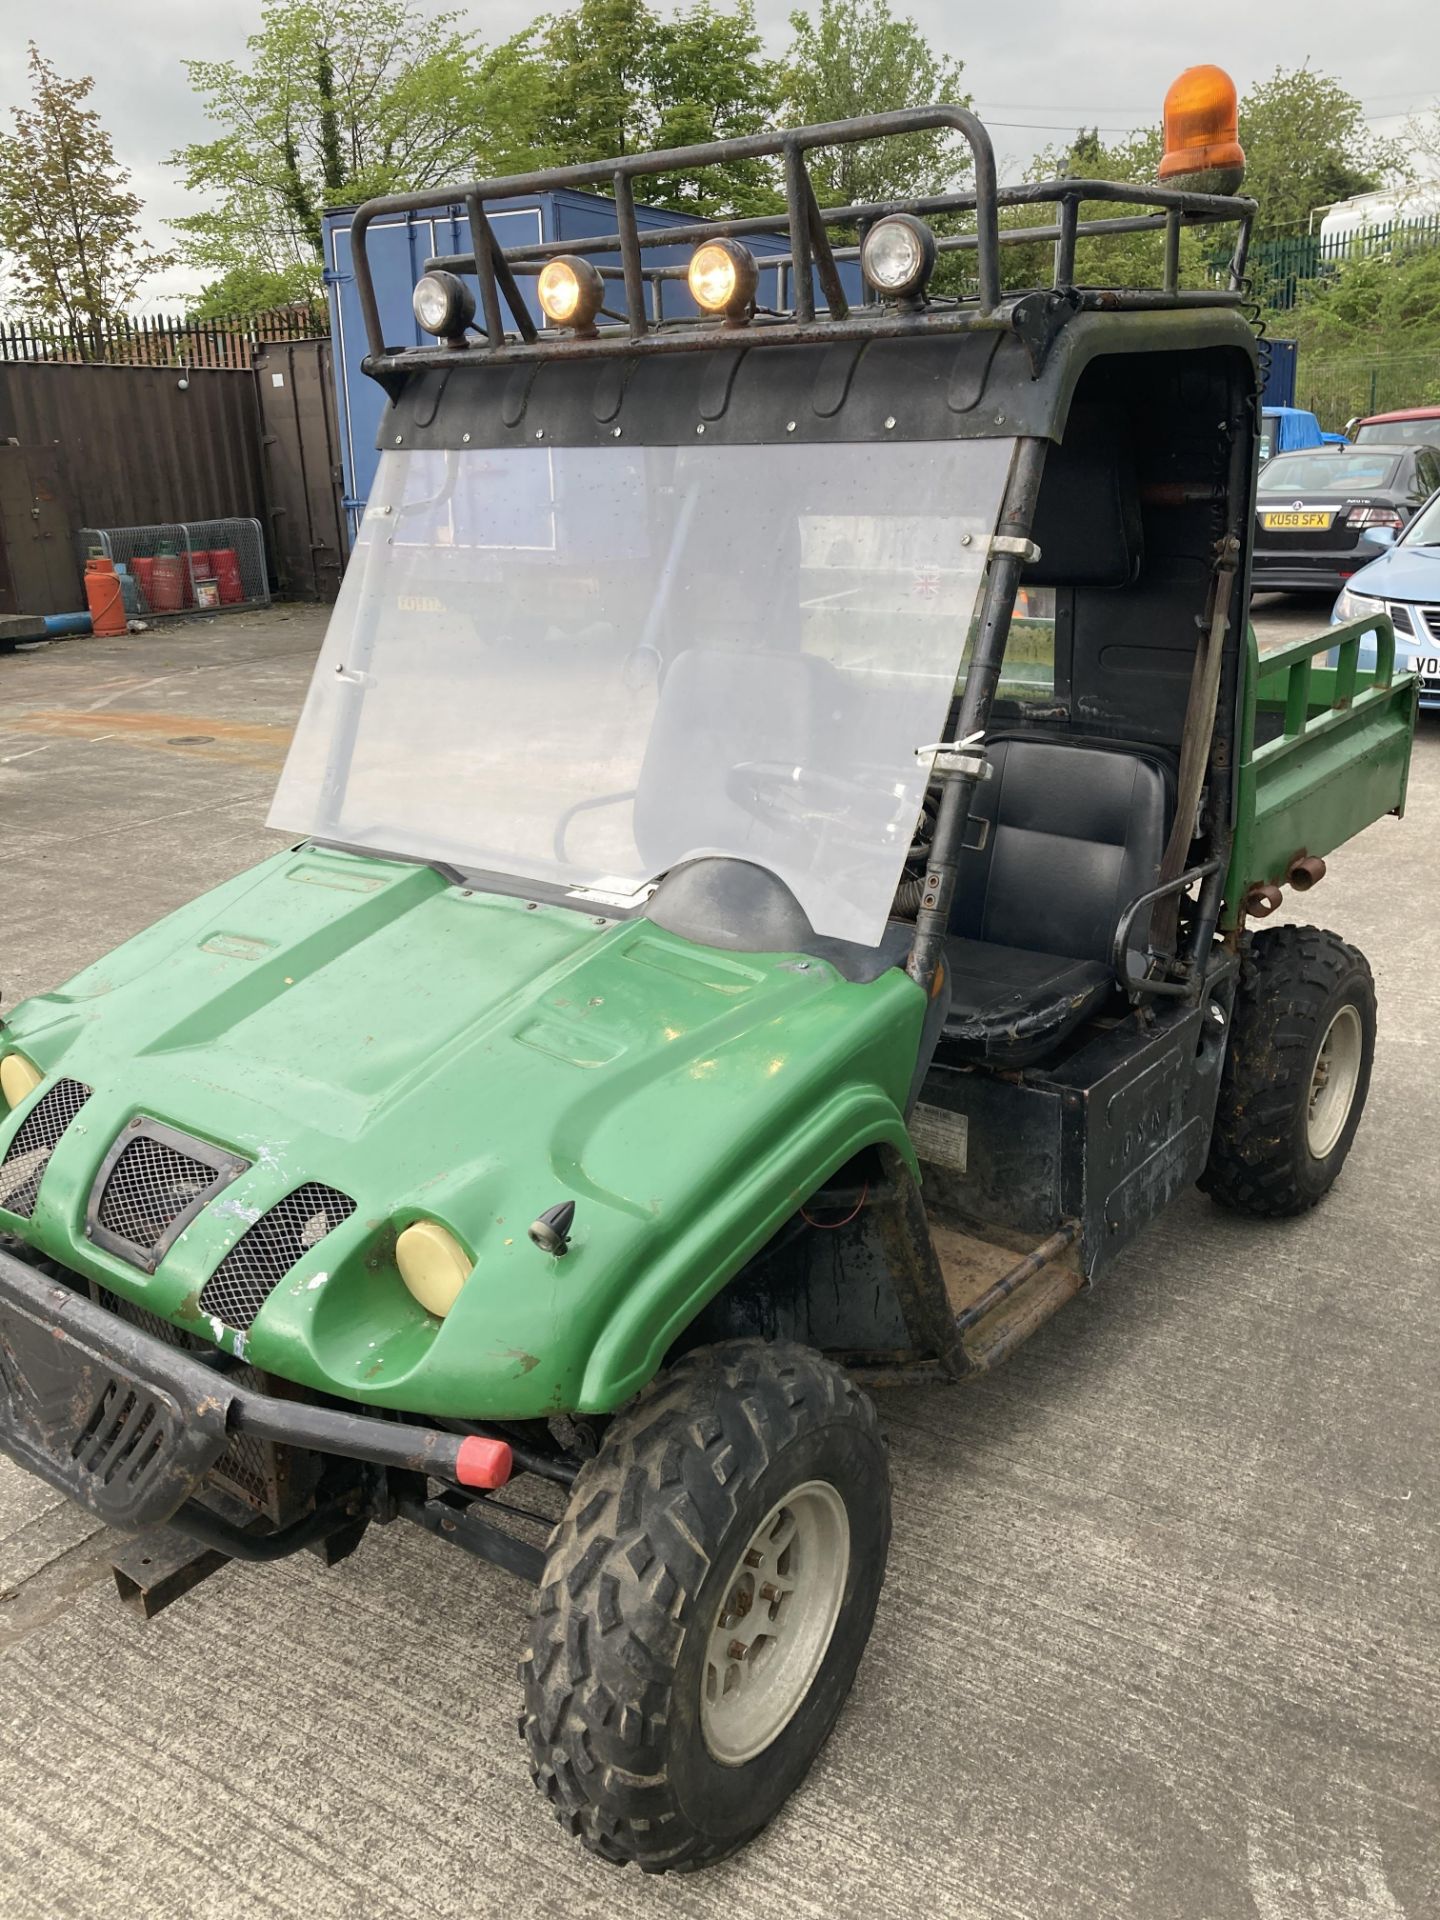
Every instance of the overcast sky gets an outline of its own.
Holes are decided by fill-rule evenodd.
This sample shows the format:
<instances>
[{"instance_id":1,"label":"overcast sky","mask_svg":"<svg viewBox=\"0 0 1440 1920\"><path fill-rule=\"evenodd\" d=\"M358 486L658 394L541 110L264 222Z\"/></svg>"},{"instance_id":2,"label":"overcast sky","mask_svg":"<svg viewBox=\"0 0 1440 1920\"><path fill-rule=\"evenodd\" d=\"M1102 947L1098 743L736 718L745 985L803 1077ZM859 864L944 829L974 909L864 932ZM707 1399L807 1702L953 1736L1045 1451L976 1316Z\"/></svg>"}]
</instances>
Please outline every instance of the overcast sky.
<instances>
[{"instance_id":1,"label":"overcast sky","mask_svg":"<svg viewBox=\"0 0 1440 1920\"><path fill-rule=\"evenodd\" d=\"M894 0L896 13L909 12L937 49L964 61L965 81L1012 176L1036 149L1086 123L1114 132L1154 123L1169 79L1190 63L1214 61L1229 69L1241 90L1275 68L1308 61L1338 77L1359 96L1378 131L1398 134L1406 118L1440 97L1440 6L1363 7L1350 0L1211 0L1207 6L1150 0L1030 0L1022 20L1018 7L925 0ZM163 156L205 133L209 124L187 84L181 59L239 57L260 16L260 0L234 0L216 9L152 0L8 0L0 43L0 109L25 97L25 41L32 37L64 75L95 74L93 98L147 207L147 225L164 239L163 217L187 211L187 197ZM546 7L521 0L480 0L460 10L487 43L505 38ZM758 0L758 19L774 51L785 44L790 0ZM199 282L184 272L151 285L152 304L191 291Z\"/></svg>"}]
</instances>

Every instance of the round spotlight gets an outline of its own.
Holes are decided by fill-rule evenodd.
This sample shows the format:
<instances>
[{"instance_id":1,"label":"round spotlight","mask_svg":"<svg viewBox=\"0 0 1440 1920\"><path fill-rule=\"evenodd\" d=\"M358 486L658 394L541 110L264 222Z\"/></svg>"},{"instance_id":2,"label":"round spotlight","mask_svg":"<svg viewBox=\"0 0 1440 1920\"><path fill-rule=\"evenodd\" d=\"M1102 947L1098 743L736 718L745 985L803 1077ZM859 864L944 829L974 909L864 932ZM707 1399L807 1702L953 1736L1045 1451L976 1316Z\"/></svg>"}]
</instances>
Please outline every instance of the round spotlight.
<instances>
[{"instance_id":1,"label":"round spotlight","mask_svg":"<svg viewBox=\"0 0 1440 1920\"><path fill-rule=\"evenodd\" d=\"M0 1059L0 1095L8 1108L13 1109L30 1096L45 1078L38 1068L20 1053L12 1052Z\"/></svg>"},{"instance_id":2,"label":"round spotlight","mask_svg":"<svg viewBox=\"0 0 1440 1920\"><path fill-rule=\"evenodd\" d=\"M699 307L706 313L724 315L733 321L748 315L753 303L758 282L758 269L753 253L739 242L726 237L702 243L692 257L687 274L689 291Z\"/></svg>"},{"instance_id":3,"label":"round spotlight","mask_svg":"<svg viewBox=\"0 0 1440 1920\"><path fill-rule=\"evenodd\" d=\"M462 340L466 327L473 318L475 307L474 296L462 279L448 272L437 270L423 274L412 292L412 306L416 319L423 330L445 340Z\"/></svg>"},{"instance_id":4,"label":"round spotlight","mask_svg":"<svg viewBox=\"0 0 1440 1920\"><path fill-rule=\"evenodd\" d=\"M423 1308L442 1320L449 1313L473 1267L472 1261L452 1234L437 1222L422 1219L406 1227L396 1240L396 1260L404 1284Z\"/></svg>"},{"instance_id":5,"label":"round spotlight","mask_svg":"<svg viewBox=\"0 0 1440 1920\"><path fill-rule=\"evenodd\" d=\"M553 324L581 332L591 329L603 301L604 283L601 274L589 261L577 256L560 256L547 263L538 276L537 293L542 310Z\"/></svg>"},{"instance_id":6,"label":"round spotlight","mask_svg":"<svg viewBox=\"0 0 1440 1920\"><path fill-rule=\"evenodd\" d=\"M861 245L861 268L866 282L886 300L917 298L923 293L935 266L936 245L933 233L923 221L912 215L902 213L883 217L870 228Z\"/></svg>"}]
</instances>

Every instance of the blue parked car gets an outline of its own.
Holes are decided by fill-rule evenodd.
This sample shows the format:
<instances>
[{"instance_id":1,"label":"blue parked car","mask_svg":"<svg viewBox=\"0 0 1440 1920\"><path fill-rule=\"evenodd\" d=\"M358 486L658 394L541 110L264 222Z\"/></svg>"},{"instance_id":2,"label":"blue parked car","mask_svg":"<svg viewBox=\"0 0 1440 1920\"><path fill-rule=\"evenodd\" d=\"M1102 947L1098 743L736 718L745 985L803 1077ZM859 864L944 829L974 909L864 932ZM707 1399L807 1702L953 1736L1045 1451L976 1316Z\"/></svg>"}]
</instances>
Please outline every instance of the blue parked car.
<instances>
[{"instance_id":1,"label":"blue parked car","mask_svg":"<svg viewBox=\"0 0 1440 1920\"><path fill-rule=\"evenodd\" d=\"M1375 612L1388 611L1394 626L1397 645L1397 666L1415 671L1420 678L1420 706L1440 709L1440 494L1439 490L1426 501L1397 539L1389 528L1370 529L1369 539L1388 545L1390 550L1355 574L1335 601L1331 624L1354 620ZM1374 666L1374 643L1362 641L1360 656L1361 668Z\"/></svg>"},{"instance_id":2,"label":"blue parked car","mask_svg":"<svg viewBox=\"0 0 1440 1920\"><path fill-rule=\"evenodd\" d=\"M1260 460L1262 465L1277 453L1301 450L1332 444L1348 444L1344 435L1322 430L1315 413L1288 406L1267 406L1262 409Z\"/></svg>"}]
</instances>

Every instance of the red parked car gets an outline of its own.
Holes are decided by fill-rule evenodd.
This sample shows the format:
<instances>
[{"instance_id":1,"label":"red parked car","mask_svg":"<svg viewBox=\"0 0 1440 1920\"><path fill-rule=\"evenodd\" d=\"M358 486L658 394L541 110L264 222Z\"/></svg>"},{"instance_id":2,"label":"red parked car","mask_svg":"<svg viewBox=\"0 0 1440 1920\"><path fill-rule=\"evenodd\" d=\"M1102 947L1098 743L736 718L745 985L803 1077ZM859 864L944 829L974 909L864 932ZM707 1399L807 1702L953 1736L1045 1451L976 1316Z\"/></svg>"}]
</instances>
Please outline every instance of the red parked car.
<instances>
[{"instance_id":1,"label":"red parked car","mask_svg":"<svg viewBox=\"0 0 1440 1920\"><path fill-rule=\"evenodd\" d=\"M1346 426L1347 437L1356 444L1383 443L1389 445L1424 443L1440 443L1440 405L1403 409L1354 419Z\"/></svg>"}]
</instances>

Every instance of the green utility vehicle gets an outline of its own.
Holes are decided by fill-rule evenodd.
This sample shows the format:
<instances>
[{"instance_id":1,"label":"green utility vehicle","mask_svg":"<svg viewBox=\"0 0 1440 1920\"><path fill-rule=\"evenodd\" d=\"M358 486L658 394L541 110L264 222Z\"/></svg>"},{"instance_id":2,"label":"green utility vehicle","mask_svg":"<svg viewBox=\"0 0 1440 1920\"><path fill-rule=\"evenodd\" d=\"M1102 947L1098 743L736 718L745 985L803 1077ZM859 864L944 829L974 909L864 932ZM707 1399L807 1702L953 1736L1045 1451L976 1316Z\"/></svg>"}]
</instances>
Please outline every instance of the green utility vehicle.
<instances>
[{"instance_id":1,"label":"green utility vehicle","mask_svg":"<svg viewBox=\"0 0 1440 1920\"><path fill-rule=\"evenodd\" d=\"M354 220L354 267L386 409L379 473L273 807L297 842L11 1014L0 1033L0 1443L116 1529L121 1590L152 1611L224 1560L348 1554L369 1525L405 1518L536 1583L521 1724L534 1776L566 1828L607 1859L661 1871L719 1860L759 1830L802 1778L840 1710L872 1625L891 1531L886 1456L869 1388L980 1374L1110 1267L1160 1209L1197 1182L1230 1209L1283 1217L1319 1201L1343 1167L1367 1094L1376 1012L1366 960L1329 931L1246 926L1322 876L1326 853L1404 800L1416 698L1380 619L1377 670L1360 673L1358 625L1261 659L1245 624L1260 394L1242 276L1253 202L1192 188L1068 180L1001 190L980 122L942 106L372 202ZM909 205L818 209L806 167L814 149L941 128L969 143L974 188ZM473 250L429 263L414 298L434 347L389 348L367 270L366 228L460 199ZM647 176L768 155L786 185L781 214L638 232L632 192ZM598 182L614 190L617 233L577 246L497 247L486 210L499 197ZM1160 286L1096 289L1076 271L1091 234L1156 229L1165 243ZM787 309L758 311L748 233L788 235ZM1234 258L1209 291L1180 289L1180 233L1203 226ZM1007 288L1002 243L1054 247L1051 285ZM1000 208L1050 206L1051 224L1001 228ZM647 246L695 245L689 269L647 264ZM869 295L846 300L857 256Z\"/></svg>"}]
</instances>

